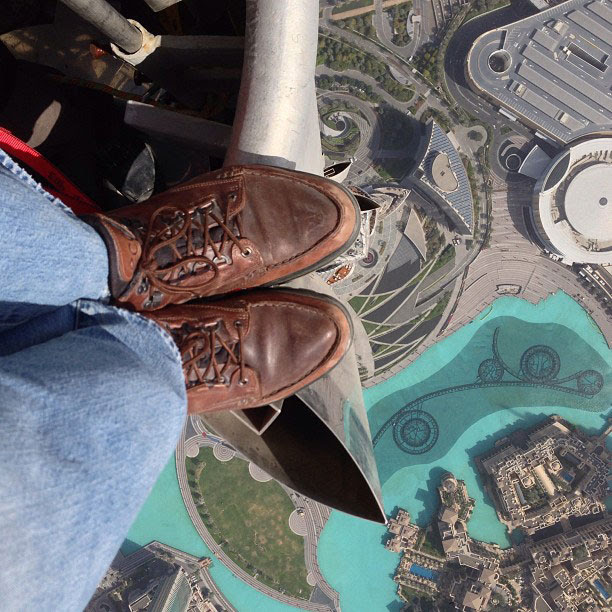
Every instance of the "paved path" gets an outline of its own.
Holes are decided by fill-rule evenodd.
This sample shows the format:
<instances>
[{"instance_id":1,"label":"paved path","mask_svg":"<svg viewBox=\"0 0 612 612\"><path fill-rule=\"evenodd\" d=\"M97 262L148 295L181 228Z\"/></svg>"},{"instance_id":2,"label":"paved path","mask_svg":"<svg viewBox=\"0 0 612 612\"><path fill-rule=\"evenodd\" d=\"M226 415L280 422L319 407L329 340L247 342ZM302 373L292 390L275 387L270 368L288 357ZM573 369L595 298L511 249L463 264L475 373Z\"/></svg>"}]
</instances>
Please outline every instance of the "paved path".
<instances>
[{"instance_id":1,"label":"paved path","mask_svg":"<svg viewBox=\"0 0 612 612\"><path fill-rule=\"evenodd\" d=\"M188 513L198 533L215 557L220 561L235 575L249 585L266 595L284 603L298 608L315 612L329 612L333 609L328 605L316 603L286 595L258 581L234 562L216 542L203 523L192 498L187 479L184 450L186 429L184 429L176 451L176 467L182 498ZM338 602L337 610L339 610L339 596L327 583L319 571L316 562L316 539L314 545L315 554L314 563L309 558L308 552L305 550L306 569L316 577L317 585L323 592L330 594L330 599L334 604ZM206 438L202 436L203 429L199 420L190 418L191 426L195 432L199 446L213 446L221 441L219 437L207 434ZM306 550L309 544L309 537L307 533L305 544ZM312 511L308 511L304 514L308 524L308 516ZM284 487L289 494L294 492ZM304 508L310 510L310 506L303 505ZM295 505L294 498L290 496Z\"/></svg>"},{"instance_id":2,"label":"paved path","mask_svg":"<svg viewBox=\"0 0 612 612\"><path fill-rule=\"evenodd\" d=\"M595 298L582 288L576 275L570 268L543 255L540 247L531 240L524 220L525 208L531 206L532 182L526 181L518 186L512 186L510 196L505 189L493 193L493 229L490 247L481 252L470 267L464 283L464 289L447 333L451 333L472 320L499 296L497 286L501 284L516 284L522 288L518 296L536 304L553 292L562 290L576 299L589 312L606 338L608 344L612 346L612 323Z\"/></svg>"},{"instance_id":3,"label":"paved path","mask_svg":"<svg viewBox=\"0 0 612 612\"><path fill-rule=\"evenodd\" d=\"M372 12L374 10L371 3L366 6L342 12L342 13L330 14L330 18L333 20L342 20ZM388 8L406 2L406 0L375 0L374 5L381 4L383 8Z\"/></svg>"}]
</instances>

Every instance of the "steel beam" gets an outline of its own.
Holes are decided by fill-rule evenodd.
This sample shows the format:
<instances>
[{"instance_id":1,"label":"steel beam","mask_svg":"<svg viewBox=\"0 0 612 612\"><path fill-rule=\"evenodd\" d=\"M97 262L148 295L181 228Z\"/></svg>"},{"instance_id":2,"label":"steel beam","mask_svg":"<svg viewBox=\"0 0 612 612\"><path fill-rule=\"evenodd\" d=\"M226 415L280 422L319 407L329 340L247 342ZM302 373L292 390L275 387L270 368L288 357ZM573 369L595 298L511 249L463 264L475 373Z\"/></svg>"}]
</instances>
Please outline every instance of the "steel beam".
<instances>
[{"instance_id":1,"label":"steel beam","mask_svg":"<svg viewBox=\"0 0 612 612\"><path fill-rule=\"evenodd\" d=\"M243 71L231 142L225 165L241 163L262 163L323 174L323 163L318 124L314 78L318 37L318 3L311 0L247 0L245 48Z\"/></svg>"},{"instance_id":2,"label":"steel beam","mask_svg":"<svg viewBox=\"0 0 612 612\"><path fill-rule=\"evenodd\" d=\"M286 400L282 410L260 435L230 413L210 413L201 416L202 421L271 475L288 486L322 503L377 522L385 522L381 491L359 376L355 351L352 347L335 370ZM225 165L257 163L272 165L323 175L324 159L322 155L314 78L318 37L318 2L311 0L246 0L247 12L244 63L236 114ZM290 286L331 294L331 288L315 273L290 282ZM362 329L358 320L354 327Z\"/></svg>"},{"instance_id":3,"label":"steel beam","mask_svg":"<svg viewBox=\"0 0 612 612\"><path fill-rule=\"evenodd\" d=\"M163 10L177 3L181 0L145 0L146 3L153 11L158 12Z\"/></svg>"},{"instance_id":4,"label":"steel beam","mask_svg":"<svg viewBox=\"0 0 612 612\"><path fill-rule=\"evenodd\" d=\"M109 4L104 0L61 0L63 3L105 35L110 41L128 53L134 53L142 47L142 32L132 24Z\"/></svg>"}]
</instances>

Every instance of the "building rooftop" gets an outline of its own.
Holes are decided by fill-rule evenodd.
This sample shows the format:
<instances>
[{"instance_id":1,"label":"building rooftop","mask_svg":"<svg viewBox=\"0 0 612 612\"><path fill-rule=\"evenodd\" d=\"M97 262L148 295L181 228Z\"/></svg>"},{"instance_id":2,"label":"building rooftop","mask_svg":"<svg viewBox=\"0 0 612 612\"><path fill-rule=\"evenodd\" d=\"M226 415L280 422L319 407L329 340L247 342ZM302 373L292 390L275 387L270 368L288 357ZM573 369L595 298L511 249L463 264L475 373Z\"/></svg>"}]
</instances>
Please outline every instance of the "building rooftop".
<instances>
[{"instance_id":1,"label":"building rooftop","mask_svg":"<svg viewBox=\"0 0 612 612\"><path fill-rule=\"evenodd\" d=\"M424 138L426 142L421 160L413 172L417 175L419 181L429 188L430 192L443 203L454 222L459 224L462 230L471 233L474 225L473 204L471 189L466 170L458 153L448 136L437 123L430 119L427 124L427 132Z\"/></svg>"},{"instance_id":2,"label":"building rooftop","mask_svg":"<svg viewBox=\"0 0 612 612\"><path fill-rule=\"evenodd\" d=\"M578 232L588 239L605 240L612 240L612 164L599 163L588 167L576 175L571 181L566 190L565 199L565 211L570 225Z\"/></svg>"},{"instance_id":3,"label":"building rooftop","mask_svg":"<svg viewBox=\"0 0 612 612\"><path fill-rule=\"evenodd\" d=\"M483 34L475 42L468 56L468 73L473 85L493 98L502 106L557 141L567 143L581 136L612 128L612 8L608 0L569 0L563 3L504 27Z\"/></svg>"},{"instance_id":4,"label":"building rooftop","mask_svg":"<svg viewBox=\"0 0 612 612\"><path fill-rule=\"evenodd\" d=\"M612 138L593 138L581 142L563 151L553 159L534 187L534 219L539 233L567 263L588 263L606 265L612 264Z\"/></svg>"},{"instance_id":5,"label":"building rooftop","mask_svg":"<svg viewBox=\"0 0 612 612\"><path fill-rule=\"evenodd\" d=\"M459 185L451 167L449 157L447 153L441 152L434 157L431 168L432 177L437 187L446 192L452 192L458 189Z\"/></svg>"}]
</instances>

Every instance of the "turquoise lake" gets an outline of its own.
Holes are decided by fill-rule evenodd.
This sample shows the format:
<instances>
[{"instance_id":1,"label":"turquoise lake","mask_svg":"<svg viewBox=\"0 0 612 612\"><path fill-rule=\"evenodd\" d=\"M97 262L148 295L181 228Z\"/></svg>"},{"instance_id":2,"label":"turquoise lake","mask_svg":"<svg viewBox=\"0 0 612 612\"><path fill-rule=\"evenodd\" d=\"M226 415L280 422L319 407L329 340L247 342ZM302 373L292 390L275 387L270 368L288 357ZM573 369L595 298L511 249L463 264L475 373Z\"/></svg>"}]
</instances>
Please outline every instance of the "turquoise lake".
<instances>
[{"instance_id":1,"label":"turquoise lake","mask_svg":"<svg viewBox=\"0 0 612 612\"><path fill-rule=\"evenodd\" d=\"M561 291L537 305L512 297L500 298L476 320L429 349L416 362L391 379L364 392L387 513L399 506L408 510L417 523L425 525L437 508L436 487L443 472L450 471L463 480L477 504L467 528L473 537L508 547L508 536L484 494L472 459L492 447L495 441L515 429L530 426L550 414L557 414L591 433L600 433L610 412L612 393L612 354L600 332L582 308ZM343 612L391 612L401 609L392 578L400 557L384 549L382 542L386 528L334 511L322 534L318 550L320 568L328 581L340 594ZM155 539L197 555L211 555L195 530L181 501L173 460L167 466L133 526L123 549L126 553ZM240 612L285 610L292 608L267 598L238 580L217 561L210 572L221 590Z\"/></svg>"}]
</instances>

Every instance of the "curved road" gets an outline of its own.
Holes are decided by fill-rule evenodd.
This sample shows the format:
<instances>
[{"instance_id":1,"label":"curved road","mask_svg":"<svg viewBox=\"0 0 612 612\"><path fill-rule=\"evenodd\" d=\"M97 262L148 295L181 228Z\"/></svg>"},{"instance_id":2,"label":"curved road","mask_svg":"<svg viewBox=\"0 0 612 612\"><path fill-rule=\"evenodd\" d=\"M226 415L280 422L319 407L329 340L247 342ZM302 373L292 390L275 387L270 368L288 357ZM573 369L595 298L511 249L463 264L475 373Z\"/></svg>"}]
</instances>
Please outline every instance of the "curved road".
<instances>
[{"instance_id":1,"label":"curved road","mask_svg":"<svg viewBox=\"0 0 612 612\"><path fill-rule=\"evenodd\" d=\"M400 102L383 89L377 81L369 75L364 74L356 70L351 69L343 71L337 71L323 65L317 65L316 72L317 75L339 76L346 76L358 80L371 86L375 93L381 97L389 105L402 112L406 112L414 97L408 102Z\"/></svg>"},{"instance_id":2,"label":"curved road","mask_svg":"<svg viewBox=\"0 0 612 612\"><path fill-rule=\"evenodd\" d=\"M528 138L533 136L529 129L517 122L513 122L499 114L498 110L484 98L472 91L467 82L465 74L465 62L469 51L476 38L485 32L507 24L517 20L524 16L524 9L517 9L514 4L510 6L488 13L470 20L461 26L450 40L446 53L444 66L447 86L452 96L458 104L477 118L493 126L501 123L510 125L517 132Z\"/></svg>"},{"instance_id":3,"label":"curved road","mask_svg":"<svg viewBox=\"0 0 612 612\"><path fill-rule=\"evenodd\" d=\"M334 98L348 101L359 109L363 114L365 119L354 114L351 115L356 123L360 131L360 139L359 144L354 156L355 160L352 165L350 171L350 176L354 177L357 175L362 174L372 166L372 163L380 147L382 136L378 116L369 104L349 94L339 92L325 91L318 95L321 97Z\"/></svg>"},{"instance_id":4,"label":"curved road","mask_svg":"<svg viewBox=\"0 0 612 612\"><path fill-rule=\"evenodd\" d=\"M411 58L415 44L413 40L407 45L403 47L396 45L392 42L390 28L387 17L383 13L383 0L374 0L375 12L372 16L372 21L378 37L385 47L386 47L398 55L407 59Z\"/></svg>"},{"instance_id":5,"label":"curved road","mask_svg":"<svg viewBox=\"0 0 612 612\"><path fill-rule=\"evenodd\" d=\"M410 81L410 85L414 88L417 93L426 96L429 90L427 86L415 79L406 59L402 56L397 54L391 49L387 48L382 42L378 44L367 38L349 30L338 28L336 24L330 19L332 7L327 7L323 12L323 17L319 20L320 28L329 33L340 36L357 49L367 52L377 58L382 58L387 65L391 66Z\"/></svg>"}]
</instances>

